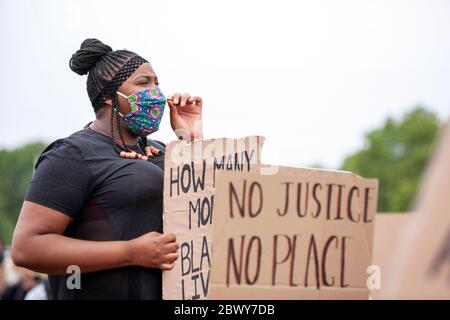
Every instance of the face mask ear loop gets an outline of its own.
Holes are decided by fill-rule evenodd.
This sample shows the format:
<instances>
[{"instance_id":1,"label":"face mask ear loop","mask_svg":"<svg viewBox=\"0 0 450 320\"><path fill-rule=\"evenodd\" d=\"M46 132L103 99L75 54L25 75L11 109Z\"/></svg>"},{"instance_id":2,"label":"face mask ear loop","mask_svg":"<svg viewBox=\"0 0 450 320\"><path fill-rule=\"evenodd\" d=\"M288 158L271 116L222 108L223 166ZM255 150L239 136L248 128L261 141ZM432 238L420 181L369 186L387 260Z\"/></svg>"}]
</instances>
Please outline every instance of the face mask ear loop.
<instances>
[{"instance_id":1,"label":"face mask ear loop","mask_svg":"<svg viewBox=\"0 0 450 320\"><path fill-rule=\"evenodd\" d=\"M121 139L122 147L125 151L130 152L130 151L126 144L125 143L122 133L120 125L120 119L118 115L120 115L123 117L121 113L118 110L118 102L117 95L113 95L112 98L112 104L113 108L116 112L116 124L120 139ZM114 144L114 139L113 142Z\"/></svg>"},{"instance_id":2,"label":"face mask ear loop","mask_svg":"<svg viewBox=\"0 0 450 320\"><path fill-rule=\"evenodd\" d=\"M116 111L123 119L124 115L119 111L119 100L118 100L116 95L114 95L114 98L112 102L113 103L112 106L115 112ZM121 93L118 91L116 91L117 93L123 97L128 100L128 97L122 93Z\"/></svg>"},{"instance_id":3,"label":"face mask ear loop","mask_svg":"<svg viewBox=\"0 0 450 320\"><path fill-rule=\"evenodd\" d=\"M118 114L123 118L124 116L118 109L118 101L116 98L116 105L115 107L113 103L113 107ZM117 94L123 97L128 100L128 96L127 96L123 94L118 91L116 91Z\"/></svg>"},{"instance_id":4,"label":"face mask ear loop","mask_svg":"<svg viewBox=\"0 0 450 320\"><path fill-rule=\"evenodd\" d=\"M111 124L111 131L112 145L113 149L118 153L116 154L121 154L119 153L123 150L118 150L118 149L115 143L115 137L113 127L113 123L115 116L115 111L116 113L114 106L111 111L111 121L110 126Z\"/></svg>"},{"instance_id":5,"label":"face mask ear loop","mask_svg":"<svg viewBox=\"0 0 450 320\"><path fill-rule=\"evenodd\" d=\"M125 95L118 91L116 91L116 93L128 100L128 96Z\"/></svg>"}]
</instances>

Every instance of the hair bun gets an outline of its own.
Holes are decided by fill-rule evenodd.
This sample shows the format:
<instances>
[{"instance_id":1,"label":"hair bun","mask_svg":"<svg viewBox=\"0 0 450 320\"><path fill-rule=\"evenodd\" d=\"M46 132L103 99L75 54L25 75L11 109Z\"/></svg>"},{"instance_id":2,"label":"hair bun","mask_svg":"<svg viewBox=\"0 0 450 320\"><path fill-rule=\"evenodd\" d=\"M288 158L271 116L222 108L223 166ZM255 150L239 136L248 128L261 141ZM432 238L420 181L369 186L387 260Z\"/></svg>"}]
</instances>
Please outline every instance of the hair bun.
<instances>
[{"instance_id":1,"label":"hair bun","mask_svg":"<svg viewBox=\"0 0 450 320\"><path fill-rule=\"evenodd\" d=\"M102 42L96 39L87 39L82 42L79 50L76 51L72 56L69 63L71 70L80 75L84 75L88 73L104 55L108 53L113 51L111 47L102 43Z\"/></svg>"}]
</instances>

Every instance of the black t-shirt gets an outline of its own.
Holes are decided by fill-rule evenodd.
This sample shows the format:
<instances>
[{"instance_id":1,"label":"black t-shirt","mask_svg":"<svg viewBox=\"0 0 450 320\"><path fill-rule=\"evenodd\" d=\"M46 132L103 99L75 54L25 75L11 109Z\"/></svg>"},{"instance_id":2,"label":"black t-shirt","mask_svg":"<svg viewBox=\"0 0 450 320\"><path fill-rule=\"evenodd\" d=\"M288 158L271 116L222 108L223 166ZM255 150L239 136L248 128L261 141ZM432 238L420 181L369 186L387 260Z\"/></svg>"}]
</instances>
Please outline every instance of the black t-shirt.
<instances>
[{"instance_id":1,"label":"black t-shirt","mask_svg":"<svg viewBox=\"0 0 450 320\"><path fill-rule=\"evenodd\" d=\"M66 138L54 141L42 153L35 166L35 172L24 200L40 204L66 214L74 219L63 234L69 237L97 241L130 240L152 231L162 232L163 170L165 145L158 141L147 139L147 144L152 145L161 150L160 155L151 158L147 161L121 158L113 148L111 138L87 127ZM49 275L51 299L161 299L162 272L158 269L133 266L81 274L81 289L68 289L66 283L68 275ZM139 144L129 148L142 154L143 145Z\"/></svg>"}]
</instances>

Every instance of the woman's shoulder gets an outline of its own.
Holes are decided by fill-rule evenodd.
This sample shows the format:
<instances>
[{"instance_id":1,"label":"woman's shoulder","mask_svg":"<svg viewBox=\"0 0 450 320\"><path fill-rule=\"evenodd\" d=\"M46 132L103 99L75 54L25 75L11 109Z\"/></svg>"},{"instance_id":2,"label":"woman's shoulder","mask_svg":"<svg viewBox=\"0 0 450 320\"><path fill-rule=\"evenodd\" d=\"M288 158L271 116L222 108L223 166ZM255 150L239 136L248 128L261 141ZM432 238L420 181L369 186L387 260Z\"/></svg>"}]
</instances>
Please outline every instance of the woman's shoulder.
<instances>
[{"instance_id":1,"label":"woman's shoulder","mask_svg":"<svg viewBox=\"0 0 450 320\"><path fill-rule=\"evenodd\" d=\"M83 153L81 149L82 141L85 134L82 129L66 137L57 139L50 143L41 153L35 165L35 170L40 165L43 160L51 158L55 160L59 160L63 161L68 159L81 161L83 158Z\"/></svg>"}]
</instances>

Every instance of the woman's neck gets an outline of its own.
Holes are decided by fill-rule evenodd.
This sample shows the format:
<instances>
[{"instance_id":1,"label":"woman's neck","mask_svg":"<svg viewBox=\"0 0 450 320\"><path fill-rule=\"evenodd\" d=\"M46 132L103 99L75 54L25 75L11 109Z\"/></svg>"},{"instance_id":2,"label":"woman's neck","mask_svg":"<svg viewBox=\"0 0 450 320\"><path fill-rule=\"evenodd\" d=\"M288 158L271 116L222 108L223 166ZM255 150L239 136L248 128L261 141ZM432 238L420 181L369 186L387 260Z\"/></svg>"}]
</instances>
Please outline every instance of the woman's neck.
<instances>
[{"instance_id":1,"label":"woman's neck","mask_svg":"<svg viewBox=\"0 0 450 320\"><path fill-rule=\"evenodd\" d=\"M107 136L111 137L111 127L110 123L97 119L91 123L89 127L93 130L101 133ZM126 129L122 128L121 131L125 144L129 146L133 146L137 145L138 141L138 137L135 136L130 133ZM122 143L117 126L113 123L114 139L117 144L122 145Z\"/></svg>"}]
</instances>

